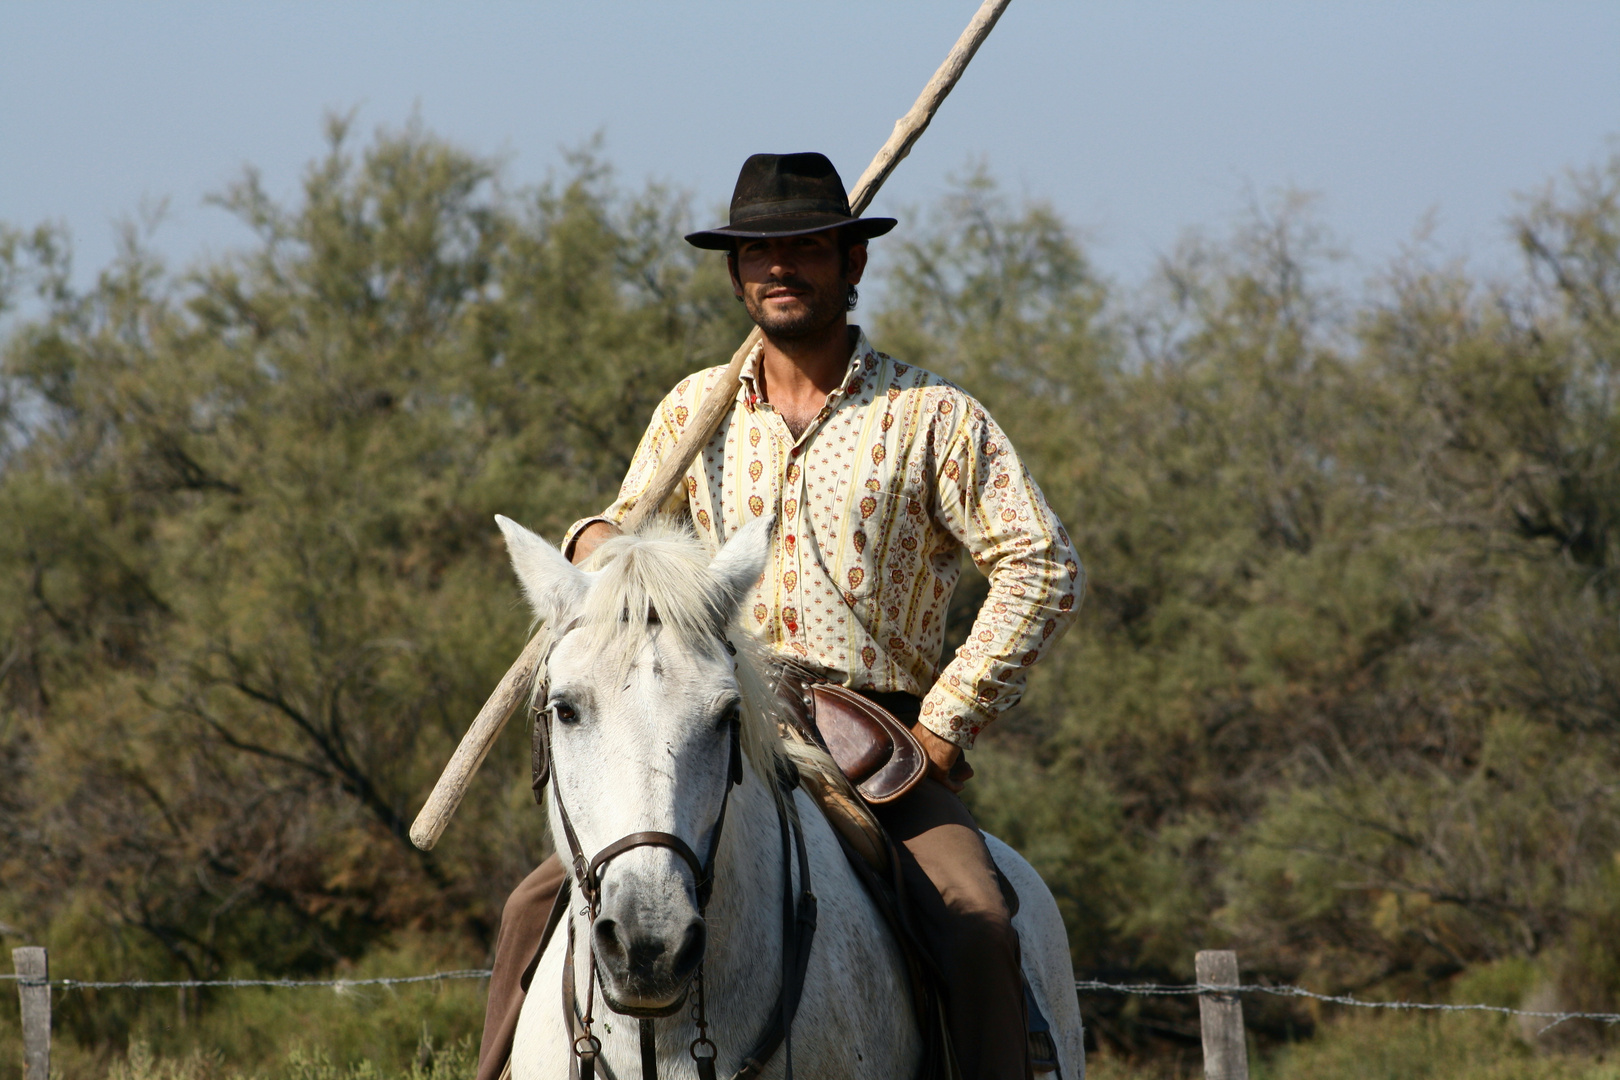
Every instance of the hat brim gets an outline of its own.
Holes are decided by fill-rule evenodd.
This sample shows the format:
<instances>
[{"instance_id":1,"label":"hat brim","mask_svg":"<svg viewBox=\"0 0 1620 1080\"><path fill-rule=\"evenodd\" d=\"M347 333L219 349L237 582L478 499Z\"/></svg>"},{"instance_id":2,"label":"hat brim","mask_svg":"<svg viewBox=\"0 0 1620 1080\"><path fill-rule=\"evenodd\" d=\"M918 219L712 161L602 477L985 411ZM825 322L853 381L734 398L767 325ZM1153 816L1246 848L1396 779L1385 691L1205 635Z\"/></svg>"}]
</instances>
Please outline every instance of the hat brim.
<instances>
[{"instance_id":1,"label":"hat brim","mask_svg":"<svg viewBox=\"0 0 1620 1080\"><path fill-rule=\"evenodd\" d=\"M711 250L730 250L736 240L790 237L849 227L862 241L885 234L896 226L898 219L883 217L868 217L856 218L834 213L802 213L758 217L737 225L695 232L685 236L686 241L696 247Z\"/></svg>"}]
</instances>

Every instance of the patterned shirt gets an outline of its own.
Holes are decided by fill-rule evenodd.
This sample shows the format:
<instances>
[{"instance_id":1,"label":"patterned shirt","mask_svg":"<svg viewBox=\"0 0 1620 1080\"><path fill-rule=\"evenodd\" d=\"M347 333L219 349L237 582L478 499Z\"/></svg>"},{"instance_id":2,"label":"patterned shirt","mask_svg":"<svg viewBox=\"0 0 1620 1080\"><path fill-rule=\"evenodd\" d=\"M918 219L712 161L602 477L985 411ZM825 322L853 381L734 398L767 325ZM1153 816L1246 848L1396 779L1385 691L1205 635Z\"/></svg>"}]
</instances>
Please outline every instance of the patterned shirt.
<instances>
[{"instance_id":1,"label":"patterned shirt","mask_svg":"<svg viewBox=\"0 0 1620 1080\"><path fill-rule=\"evenodd\" d=\"M1027 670L1073 620L1084 583L1081 565L1066 533L1001 429L978 402L947 380L874 351L861 334L844 380L798 438L757 390L758 347L745 364L734 407L662 510L688 516L711 551L752 519L770 512L778 516L771 562L742 615L773 650L830 679L857 689L907 692L922 698L921 721L933 732L967 749L982 729L1021 697ZM618 499L603 514L574 524L565 538L564 551L592 521L622 522L725 368L713 367L681 381L660 404L631 463ZM947 604L960 573L963 548L990 580L989 592L967 639L943 671L939 668Z\"/></svg>"}]
</instances>

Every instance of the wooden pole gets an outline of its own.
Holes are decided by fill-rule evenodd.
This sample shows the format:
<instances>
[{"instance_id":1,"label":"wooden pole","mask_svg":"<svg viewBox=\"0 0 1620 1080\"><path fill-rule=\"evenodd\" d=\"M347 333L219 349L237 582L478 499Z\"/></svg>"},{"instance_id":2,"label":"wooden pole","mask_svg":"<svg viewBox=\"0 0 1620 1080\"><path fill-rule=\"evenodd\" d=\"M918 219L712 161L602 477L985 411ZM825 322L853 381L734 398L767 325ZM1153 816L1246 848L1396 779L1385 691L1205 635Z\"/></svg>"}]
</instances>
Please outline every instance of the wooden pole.
<instances>
[{"instance_id":1,"label":"wooden pole","mask_svg":"<svg viewBox=\"0 0 1620 1080\"><path fill-rule=\"evenodd\" d=\"M482 763L508 719L530 692L535 672L544 656L546 632L542 629L531 640L488 699L459 745L411 827L410 838L420 850L430 850L442 834L465 793L473 775Z\"/></svg>"},{"instance_id":2,"label":"wooden pole","mask_svg":"<svg viewBox=\"0 0 1620 1080\"><path fill-rule=\"evenodd\" d=\"M1248 1080L1249 1075L1241 1003L1236 994L1206 992L1200 996L1200 1013L1205 1080ZM1206 986L1240 986L1237 956L1234 951L1199 951L1195 957L1196 982Z\"/></svg>"},{"instance_id":3,"label":"wooden pole","mask_svg":"<svg viewBox=\"0 0 1620 1080\"><path fill-rule=\"evenodd\" d=\"M466 792L468 783L514 710L530 693L540 659L538 633L501 681L462 740L409 832L415 846L428 851L435 845ZM851 212L857 216L868 206L890 174L917 141L1011 0L985 0L909 111L897 121L891 135L861 177L851 196ZM718 428L734 399L742 366L762 336L757 326L733 355L720 382L705 396L685 433L660 464L646 490L626 517L624 529L633 532L651 518L680 482L687 468Z\"/></svg>"},{"instance_id":4,"label":"wooden pole","mask_svg":"<svg viewBox=\"0 0 1620 1080\"><path fill-rule=\"evenodd\" d=\"M20 947L12 950L15 973L19 976L18 987L21 1011L24 1057L24 1080L48 1080L51 1036L51 995L48 980L48 951L42 947Z\"/></svg>"}]
</instances>

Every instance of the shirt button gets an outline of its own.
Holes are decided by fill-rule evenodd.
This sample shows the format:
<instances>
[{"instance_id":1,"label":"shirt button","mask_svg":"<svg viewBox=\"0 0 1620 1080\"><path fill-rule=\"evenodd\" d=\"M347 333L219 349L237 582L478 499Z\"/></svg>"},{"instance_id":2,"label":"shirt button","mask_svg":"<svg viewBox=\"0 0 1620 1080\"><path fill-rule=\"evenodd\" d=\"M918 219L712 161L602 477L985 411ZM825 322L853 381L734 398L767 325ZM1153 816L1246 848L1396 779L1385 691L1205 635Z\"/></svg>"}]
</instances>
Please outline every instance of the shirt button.
<instances>
[{"instance_id":1,"label":"shirt button","mask_svg":"<svg viewBox=\"0 0 1620 1080\"><path fill-rule=\"evenodd\" d=\"M801 448L798 446L794 446L790 451L790 457L796 457L800 455Z\"/></svg>"}]
</instances>

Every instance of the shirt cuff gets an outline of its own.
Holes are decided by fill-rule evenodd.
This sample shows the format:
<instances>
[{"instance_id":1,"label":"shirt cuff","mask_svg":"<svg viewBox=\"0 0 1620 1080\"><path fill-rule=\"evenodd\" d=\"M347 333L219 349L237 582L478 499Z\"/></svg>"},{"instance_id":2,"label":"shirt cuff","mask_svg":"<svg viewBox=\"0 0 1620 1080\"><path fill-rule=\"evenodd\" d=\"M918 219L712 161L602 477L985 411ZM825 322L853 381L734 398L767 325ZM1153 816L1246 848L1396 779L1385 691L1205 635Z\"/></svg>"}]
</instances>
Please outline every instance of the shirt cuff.
<instances>
[{"instance_id":1,"label":"shirt cuff","mask_svg":"<svg viewBox=\"0 0 1620 1080\"><path fill-rule=\"evenodd\" d=\"M975 704L942 679L933 686L924 698L919 717L920 723L934 734L956 745L965 751L971 750L980 731L996 717Z\"/></svg>"},{"instance_id":2,"label":"shirt cuff","mask_svg":"<svg viewBox=\"0 0 1620 1080\"><path fill-rule=\"evenodd\" d=\"M559 546L563 556L572 562L576 544L580 534L593 524L600 523L612 525L618 524L608 517L599 515L579 520L569 527L565 533Z\"/></svg>"}]
</instances>

